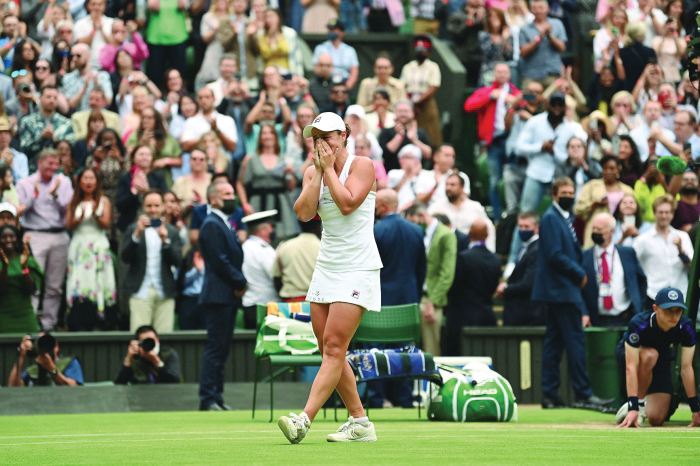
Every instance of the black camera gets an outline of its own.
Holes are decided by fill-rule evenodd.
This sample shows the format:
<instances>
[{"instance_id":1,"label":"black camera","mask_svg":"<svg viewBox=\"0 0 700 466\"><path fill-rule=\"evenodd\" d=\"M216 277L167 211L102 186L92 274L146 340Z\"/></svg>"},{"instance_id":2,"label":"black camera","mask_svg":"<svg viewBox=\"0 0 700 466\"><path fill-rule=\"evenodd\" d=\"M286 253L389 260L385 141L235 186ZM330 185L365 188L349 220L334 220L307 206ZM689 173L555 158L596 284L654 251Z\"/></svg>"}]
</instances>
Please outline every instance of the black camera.
<instances>
[{"instance_id":1,"label":"black camera","mask_svg":"<svg viewBox=\"0 0 700 466\"><path fill-rule=\"evenodd\" d=\"M145 352L149 352L151 351L155 348L156 344L155 340L152 338L143 338L145 339L139 341L138 344Z\"/></svg>"},{"instance_id":2,"label":"black camera","mask_svg":"<svg viewBox=\"0 0 700 466\"><path fill-rule=\"evenodd\" d=\"M31 341L34 349L27 351L27 355L34 358L41 354L48 354L53 357L53 354L56 343L56 339L48 333L47 333L36 339L32 337Z\"/></svg>"},{"instance_id":3,"label":"black camera","mask_svg":"<svg viewBox=\"0 0 700 466\"><path fill-rule=\"evenodd\" d=\"M109 150L111 149L112 145L111 141L105 141L103 144L104 150L108 151Z\"/></svg>"}]
</instances>

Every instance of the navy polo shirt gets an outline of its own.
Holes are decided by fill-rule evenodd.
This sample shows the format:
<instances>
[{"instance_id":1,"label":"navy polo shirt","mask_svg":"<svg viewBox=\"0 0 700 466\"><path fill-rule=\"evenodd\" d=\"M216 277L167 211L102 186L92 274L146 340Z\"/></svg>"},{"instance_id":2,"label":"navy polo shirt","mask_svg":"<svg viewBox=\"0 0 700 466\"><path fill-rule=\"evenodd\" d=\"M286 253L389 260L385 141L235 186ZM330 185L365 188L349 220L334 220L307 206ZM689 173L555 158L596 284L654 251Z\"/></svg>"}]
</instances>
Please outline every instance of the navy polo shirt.
<instances>
[{"instance_id":1,"label":"navy polo shirt","mask_svg":"<svg viewBox=\"0 0 700 466\"><path fill-rule=\"evenodd\" d=\"M679 344L684 347L691 347L695 345L696 337L692 320L685 316L682 316L679 324L667 331L663 331L657 324L657 317L655 312L648 311L637 315L631 319L628 328L623 337L623 341L633 347L638 348L643 346L653 348L662 354L670 349L672 345Z\"/></svg>"}]
</instances>

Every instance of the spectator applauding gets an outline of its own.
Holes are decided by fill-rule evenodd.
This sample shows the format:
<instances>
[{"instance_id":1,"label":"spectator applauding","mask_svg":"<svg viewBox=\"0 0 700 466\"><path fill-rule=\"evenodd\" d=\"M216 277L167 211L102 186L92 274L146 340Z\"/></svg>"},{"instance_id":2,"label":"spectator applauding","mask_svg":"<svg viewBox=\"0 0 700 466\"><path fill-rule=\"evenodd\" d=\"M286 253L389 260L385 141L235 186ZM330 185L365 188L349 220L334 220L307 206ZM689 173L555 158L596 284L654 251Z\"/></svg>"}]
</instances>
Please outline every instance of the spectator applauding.
<instances>
[{"instance_id":1,"label":"spectator applauding","mask_svg":"<svg viewBox=\"0 0 700 466\"><path fill-rule=\"evenodd\" d=\"M532 0L529 7L534 17L534 21L522 27L519 34L520 52L522 60L522 80L534 80L542 82L546 87L559 77L562 64L561 55L566 49L568 39L562 22L555 18L549 18L549 5L546 0Z\"/></svg>"},{"instance_id":2,"label":"spectator applauding","mask_svg":"<svg viewBox=\"0 0 700 466\"><path fill-rule=\"evenodd\" d=\"M141 36L137 31L139 26L133 19L125 22L119 19L115 19L112 25L112 43L104 45L99 53L99 59L102 69L110 73L115 70L115 59L116 55L119 50L126 50L133 59L134 68L141 69L141 62L149 57L149 52L148 47Z\"/></svg>"},{"instance_id":3,"label":"spectator applauding","mask_svg":"<svg viewBox=\"0 0 700 466\"><path fill-rule=\"evenodd\" d=\"M59 157L53 149L45 149L39 156L38 171L18 183L17 190L20 203L27 207L21 220L25 231L31 232L30 246L39 265L46 274L43 302L42 328L46 331L52 331L57 322L64 280L66 275L69 238L66 232L66 210L73 196L72 182L67 176L56 173L59 167ZM39 309L39 294L35 293L33 300L34 308Z\"/></svg>"},{"instance_id":4,"label":"spectator applauding","mask_svg":"<svg viewBox=\"0 0 700 466\"><path fill-rule=\"evenodd\" d=\"M173 348L161 348L159 337L154 327L144 324L135 331L135 340L130 341L126 356L114 383L118 384L169 383L179 383L181 379L179 357Z\"/></svg>"},{"instance_id":5,"label":"spectator applauding","mask_svg":"<svg viewBox=\"0 0 700 466\"><path fill-rule=\"evenodd\" d=\"M141 112L140 124L137 130L131 133L126 143L127 151L130 151L138 145L145 145L150 148L154 156L153 169L161 172L165 176L167 186L172 186L173 181L172 178L171 167L182 167L181 149L177 141L174 137L167 133L161 115L152 107L146 107Z\"/></svg>"},{"instance_id":6,"label":"spectator applauding","mask_svg":"<svg viewBox=\"0 0 700 466\"><path fill-rule=\"evenodd\" d=\"M69 309L67 319L69 329L73 331L90 331L106 327L105 310L116 303L117 293L113 262L107 232L111 228L112 206L108 198L104 196L95 171L87 168L79 176L76 185L76 190L67 210L66 219L67 229L73 233L68 252L68 278L66 288L66 296Z\"/></svg>"},{"instance_id":7,"label":"spectator applauding","mask_svg":"<svg viewBox=\"0 0 700 466\"><path fill-rule=\"evenodd\" d=\"M105 96L106 101L106 105L110 105L113 97L111 80L109 74L104 71L97 71L92 68L89 60L91 52L87 45L83 44L76 44L72 49L72 63L74 70L66 74L63 78L61 90L68 100L71 109L78 111L86 110L90 108L89 97L92 90L98 88L102 90Z\"/></svg>"},{"instance_id":8,"label":"spectator applauding","mask_svg":"<svg viewBox=\"0 0 700 466\"><path fill-rule=\"evenodd\" d=\"M649 157L645 165L645 172L634 185L634 195L637 202L643 219L648 222L652 223L656 220L652 207L652 205L656 199L666 194L667 188L666 177L658 171L657 164L659 157L655 155Z\"/></svg>"},{"instance_id":9,"label":"spectator applauding","mask_svg":"<svg viewBox=\"0 0 700 466\"><path fill-rule=\"evenodd\" d=\"M672 227L689 233L692 228L697 224L700 217L699 187L698 176L695 172L687 172L681 175L680 199L671 224ZM672 194L675 190L670 187L668 192Z\"/></svg>"},{"instance_id":10,"label":"spectator applauding","mask_svg":"<svg viewBox=\"0 0 700 466\"><path fill-rule=\"evenodd\" d=\"M90 91L88 103L89 109L76 112L71 116L71 120L76 141L86 138L89 131L88 124L88 119L92 112L98 112L102 114L105 126L114 130L119 134L121 130L119 115L106 109L109 104L104 90L100 87L95 87ZM88 147L88 150L92 151L93 147ZM93 134L96 135L102 128Z\"/></svg>"},{"instance_id":11,"label":"spectator applauding","mask_svg":"<svg viewBox=\"0 0 700 466\"><path fill-rule=\"evenodd\" d=\"M638 236L634 244L634 248L648 280L646 309L650 308L656 293L663 288L672 285L687 290L688 282L688 271L691 265L694 252L689 236L686 232L677 230L670 226L677 203L673 197L667 194L660 197L653 202L653 209L656 222L654 228Z\"/></svg>"},{"instance_id":12,"label":"spectator applauding","mask_svg":"<svg viewBox=\"0 0 700 466\"><path fill-rule=\"evenodd\" d=\"M46 86L41 90L40 101L40 110L27 116L21 120L19 127L20 141L23 152L27 154L30 164L30 171L36 164L36 158L43 149L52 148L55 142L61 140L67 140L72 144L74 140L73 130L70 120L56 112L59 90L53 86Z\"/></svg>"},{"instance_id":13,"label":"spectator applauding","mask_svg":"<svg viewBox=\"0 0 700 466\"><path fill-rule=\"evenodd\" d=\"M34 333L38 331L37 321L30 297L37 289L43 279L43 272L31 254L28 246L29 234L24 234L23 245L20 245L19 233L16 227L10 224L2 224L0 228L0 334L13 333ZM5 206L3 213L7 211Z\"/></svg>"},{"instance_id":14,"label":"spectator applauding","mask_svg":"<svg viewBox=\"0 0 700 466\"><path fill-rule=\"evenodd\" d=\"M427 133L423 128L419 128L415 116L413 103L407 100L396 103L395 108L396 120L393 127L389 128L384 128L379 135L379 142L382 149L385 167L388 171L399 168L398 154L401 148L409 144L413 144L420 149L423 159L428 159L432 153L430 140Z\"/></svg>"},{"instance_id":15,"label":"spectator applauding","mask_svg":"<svg viewBox=\"0 0 700 466\"><path fill-rule=\"evenodd\" d=\"M181 137L181 144L184 151L190 151L199 144L202 136L208 132L213 131L219 136L225 149L230 152L234 151L238 142L238 136L235 122L231 117L218 113L214 106L214 95L211 89L207 88L203 88L198 91L197 95L200 111L194 116L186 120Z\"/></svg>"},{"instance_id":16,"label":"spectator applauding","mask_svg":"<svg viewBox=\"0 0 700 466\"><path fill-rule=\"evenodd\" d=\"M124 293L129 297L130 319L130 326L134 331L143 325L152 325L158 332L172 332L174 321L174 298L176 294L176 285L172 270L180 265L182 246L177 228L162 221L164 210L162 193L150 190L144 197L143 206L144 214L128 227L124 235L121 247L121 259L130 266L124 281Z\"/></svg>"},{"instance_id":17,"label":"spectator applauding","mask_svg":"<svg viewBox=\"0 0 700 466\"><path fill-rule=\"evenodd\" d=\"M101 49L112 41L111 35L113 24L113 19L104 15L106 7L107 0L88 0L86 5L89 15L79 20L75 24L75 37L78 43L85 43L90 49L90 54L88 57L91 66L99 69L100 65L99 57Z\"/></svg>"}]
</instances>

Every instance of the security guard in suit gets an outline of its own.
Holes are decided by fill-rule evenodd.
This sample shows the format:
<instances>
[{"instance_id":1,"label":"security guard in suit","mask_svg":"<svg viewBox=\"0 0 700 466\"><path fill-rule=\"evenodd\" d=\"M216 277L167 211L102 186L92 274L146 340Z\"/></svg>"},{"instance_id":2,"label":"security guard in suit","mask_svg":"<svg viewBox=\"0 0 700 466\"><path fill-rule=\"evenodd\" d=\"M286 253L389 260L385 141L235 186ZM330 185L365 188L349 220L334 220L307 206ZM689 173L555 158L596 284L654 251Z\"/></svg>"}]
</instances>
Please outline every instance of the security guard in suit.
<instances>
[{"instance_id":1,"label":"security guard in suit","mask_svg":"<svg viewBox=\"0 0 700 466\"><path fill-rule=\"evenodd\" d=\"M239 238L228 220L236 207L234 190L230 183L218 183L209 187L207 193L211 208L200 229L199 238L200 251L205 263L205 273L203 285L199 300L200 307L205 310L205 323L207 330L207 340L203 356L200 381L200 410L225 410L232 409L223 402L224 365L230 351L237 310L241 304L241 299L247 288L247 282L242 272L243 252Z\"/></svg>"},{"instance_id":2,"label":"security guard in suit","mask_svg":"<svg viewBox=\"0 0 700 466\"><path fill-rule=\"evenodd\" d=\"M563 351L567 352L568 368L576 399L575 408L605 410L615 399L604 400L594 395L591 389L585 361L585 343L582 322L584 307L581 290L587 283L587 276L581 264L582 256L581 248L573 228L573 216L570 211L574 204L575 184L569 177L562 177L554 180L552 184L552 204L541 219L540 240L532 299L545 304L547 324L543 348L542 371L543 408L554 408L566 406L558 394L560 379L559 368Z\"/></svg>"}]
</instances>

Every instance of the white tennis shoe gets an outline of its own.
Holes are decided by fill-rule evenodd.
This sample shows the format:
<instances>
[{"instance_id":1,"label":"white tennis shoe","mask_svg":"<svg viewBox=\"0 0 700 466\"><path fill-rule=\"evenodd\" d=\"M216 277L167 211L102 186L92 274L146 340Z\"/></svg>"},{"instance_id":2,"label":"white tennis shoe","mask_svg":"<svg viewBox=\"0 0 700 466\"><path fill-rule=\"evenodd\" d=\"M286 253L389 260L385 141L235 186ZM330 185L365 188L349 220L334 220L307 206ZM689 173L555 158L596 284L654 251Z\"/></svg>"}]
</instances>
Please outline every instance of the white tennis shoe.
<instances>
[{"instance_id":1,"label":"white tennis shoe","mask_svg":"<svg viewBox=\"0 0 700 466\"><path fill-rule=\"evenodd\" d=\"M302 412L299 416L291 412L289 416L281 416L278 421L278 426L288 440L293 444L298 444L306 435L310 428L311 422L305 412Z\"/></svg>"},{"instance_id":2,"label":"white tennis shoe","mask_svg":"<svg viewBox=\"0 0 700 466\"><path fill-rule=\"evenodd\" d=\"M622 423L625 419L628 413L628 403L623 403L619 409L616 415L616 424L618 425ZM647 419L647 417L644 405L639 406L638 423L641 428L644 424Z\"/></svg>"},{"instance_id":3,"label":"white tennis shoe","mask_svg":"<svg viewBox=\"0 0 700 466\"><path fill-rule=\"evenodd\" d=\"M376 442L377 440L374 424L370 422L365 426L365 425L355 422L354 418L350 416L347 422L340 426L336 433L330 434L326 437L328 442Z\"/></svg>"}]
</instances>

